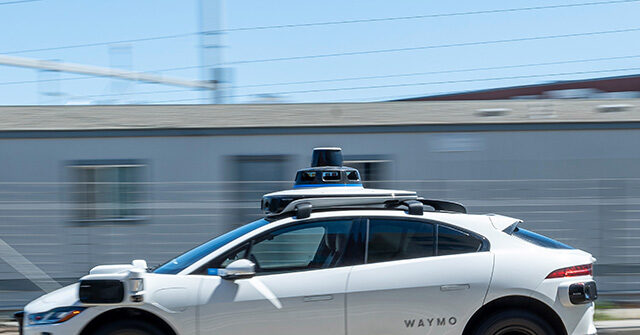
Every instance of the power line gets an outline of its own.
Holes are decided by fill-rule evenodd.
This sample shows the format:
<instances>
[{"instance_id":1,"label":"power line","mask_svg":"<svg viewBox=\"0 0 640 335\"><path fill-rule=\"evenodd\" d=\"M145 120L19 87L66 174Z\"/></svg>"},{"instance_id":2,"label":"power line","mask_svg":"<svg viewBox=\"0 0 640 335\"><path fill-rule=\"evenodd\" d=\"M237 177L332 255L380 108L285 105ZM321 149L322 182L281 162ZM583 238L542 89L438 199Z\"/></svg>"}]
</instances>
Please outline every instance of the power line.
<instances>
[{"instance_id":1,"label":"power line","mask_svg":"<svg viewBox=\"0 0 640 335\"><path fill-rule=\"evenodd\" d=\"M541 40L601 35L608 34L613 34L640 31L640 28L630 28L624 29L566 34L537 36L495 40L491 40L445 44L398 48L369 50L321 54L285 57L245 60L223 63L220 65L244 64L283 61L288 61L308 59L314 59L336 57L386 53L390 53L433 49L459 47L508 43Z\"/></svg>"},{"instance_id":2,"label":"power line","mask_svg":"<svg viewBox=\"0 0 640 335\"><path fill-rule=\"evenodd\" d=\"M23 3L27 3L40 1L42 0L15 0L17 1L0 2L0 5L10 5Z\"/></svg>"},{"instance_id":3,"label":"power line","mask_svg":"<svg viewBox=\"0 0 640 335\"><path fill-rule=\"evenodd\" d=\"M231 87L232 89L253 88L266 87L281 86L338 82L361 80L380 79L403 77L409 77L427 75L459 73L491 70L510 69L528 67L555 65L579 63L627 59L640 58L640 55L628 55L626 56L606 57L582 59L559 61L536 63L521 64L500 66L457 69L423 72L417 72L396 74L369 76L349 77L326 79L303 81L280 82L259 84L241 85ZM154 92L167 93L163 91L152 91L139 94L150 94ZM171 92L187 91L185 90L172 90Z\"/></svg>"},{"instance_id":4,"label":"power line","mask_svg":"<svg viewBox=\"0 0 640 335\"><path fill-rule=\"evenodd\" d=\"M511 69L542 66L568 64L615 60L640 58L640 55L627 55L620 56L580 59L547 62L519 64L489 67L484 67L457 69L453 69L436 71L395 74L357 77L349 77L304 81L281 82L249 85L241 85L230 87L234 89L281 86L290 85L311 84L333 82L341 82L357 80L382 79L401 77L409 77L426 75L443 74L473 72L490 70ZM138 92L104 94L86 95L81 96L85 98L119 96L142 95L184 92L190 91L199 92L191 89L174 89L172 90L161 90ZM94 79L94 77L75 77L73 78L51 79L42 80L42 82L48 81L65 80L90 79ZM5 85L29 83L37 83L40 81L34 80L33 81L11 82L0 82L0 85Z\"/></svg>"},{"instance_id":5,"label":"power line","mask_svg":"<svg viewBox=\"0 0 640 335\"><path fill-rule=\"evenodd\" d=\"M380 22L390 21L423 19L434 18L451 17L471 15L488 14L528 11L568 8L588 6L616 4L638 2L639 0L615 0L611 1L587 2L581 3L554 5L527 7L487 10L460 12L419 15L392 17L361 19L320 22L311 23L289 24L245 27L240 27L220 30L217 32L232 32L292 28L310 27L349 24Z\"/></svg>"},{"instance_id":6,"label":"power line","mask_svg":"<svg viewBox=\"0 0 640 335\"><path fill-rule=\"evenodd\" d=\"M471 79L451 80L425 82L396 84L376 85L351 87L335 88L319 89L301 90L277 92L271 92L270 95L300 94L326 92L361 90L385 88L404 87L417 86L438 85L447 84L492 81L519 79L524 79L570 75L589 74L611 72L636 71L640 70L640 67L632 67L630 68L611 69L599 70L583 71L567 72L544 74L522 75L514 76L495 77ZM156 103L169 102L195 101L200 100L205 100L205 98L199 98L195 99L184 99L174 100L156 101ZM230 95L226 97L240 97L255 96L259 94L243 94L239 95Z\"/></svg>"},{"instance_id":7,"label":"power line","mask_svg":"<svg viewBox=\"0 0 640 335\"><path fill-rule=\"evenodd\" d=\"M72 77L70 78L49 79L35 80L16 81L6 82L0 82L0 86L15 85L26 84L37 83L46 82L67 81L75 80L96 79L103 79L105 78L97 77Z\"/></svg>"},{"instance_id":8,"label":"power line","mask_svg":"<svg viewBox=\"0 0 640 335\"><path fill-rule=\"evenodd\" d=\"M579 37L632 32L639 32L640 28L623 29L577 33L568 34L550 35L537 36L509 39L491 40L434 45L430 45L414 47L370 50L348 52L310 55L286 57L236 61L219 64L226 65L256 63L266 62L283 61L336 57L383 53L388 53L410 51L445 48L495 44L509 43L553 39ZM154 71L172 71L201 68L206 66L199 65L193 66L178 67L156 70ZM640 1L640 0L624 0L627 1Z\"/></svg>"},{"instance_id":9,"label":"power line","mask_svg":"<svg viewBox=\"0 0 640 335\"><path fill-rule=\"evenodd\" d=\"M581 3L514 8L473 11L433 14L393 17L363 19L306 23L264 26L241 27L225 29L214 32L197 32L178 34L154 36L144 38L117 40L101 42L77 44L54 47L28 49L0 52L0 54L12 54L36 52L99 46L122 43L129 43L178 38L198 35L202 33L231 32L259 30L279 29L347 24L380 22L389 21L422 19L487 14L554 9L580 7L587 6L604 5L628 3L639 2L640 0L612 0L610 1L588 2ZM0 4L13 4L27 2L42 1L40 0L17 0Z\"/></svg>"},{"instance_id":10,"label":"power line","mask_svg":"<svg viewBox=\"0 0 640 335\"><path fill-rule=\"evenodd\" d=\"M633 67L631 68L597 70L569 72L546 74L538 74L513 76L486 78L436 81L412 83L394 84L363 86L340 88L315 89L307 90L303 90L279 92L273 92L272 95L298 94L307 93L326 92L337 91L358 90L369 89L386 88L401 87L418 86L435 85L457 83L492 81L503 80L517 79L536 78L554 76L589 74L611 72L633 71L640 70L640 67Z\"/></svg>"},{"instance_id":11,"label":"power line","mask_svg":"<svg viewBox=\"0 0 640 335\"><path fill-rule=\"evenodd\" d=\"M78 48L99 46L115 44L122 43L131 43L147 41L179 38L191 36L198 35L198 33L181 33L183 34L178 34L159 36L142 38L122 40L102 42L89 43L69 45L63 46L42 48L30 49L17 50L2 52L0 54L7 54L5 55L13 54L24 53L59 50Z\"/></svg>"},{"instance_id":12,"label":"power line","mask_svg":"<svg viewBox=\"0 0 640 335\"><path fill-rule=\"evenodd\" d=\"M381 79L403 77L408 77L428 75L472 72L490 70L512 69L530 67L570 64L627 59L640 58L640 55L626 55L619 56L579 59L556 61L549 62L531 63L486 67L456 69L422 72L417 72L396 74L338 78L314 80L268 83L232 86L232 89L251 88L280 86L310 84L351 81L360 80ZM71 78L49 79L6 82L0 82L0 86L37 83L45 82L66 81L93 79L105 79L96 77L73 77ZM178 90L135 92L116 94L87 95L82 97L101 97L123 95L129 95L178 92L191 91L190 89L180 89ZM169 68L144 72L159 72L171 70L176 68Z\"/></svg>"},{"instance_id":13,"label":"power line","mask_svg":"<svg viewBox=\"0 0 640 335\"><path fill-rule=\"evenodd\" d=\"M495 70L542 66L568 64L592 62L625 59L640 58L640 55L630 55L626 56L606 57L571 60L547 62L522 64L499 66L457 69L423 72L417 72L396 74L354 77L348 77L328 79L272 83L256 84L236 86L233 88L247 88L264 87L309 84L322 83L341 81L347 81L391 78L419 76L425 75L444 74L470 72L490 70Z\"/></svg>"}]
</instances>

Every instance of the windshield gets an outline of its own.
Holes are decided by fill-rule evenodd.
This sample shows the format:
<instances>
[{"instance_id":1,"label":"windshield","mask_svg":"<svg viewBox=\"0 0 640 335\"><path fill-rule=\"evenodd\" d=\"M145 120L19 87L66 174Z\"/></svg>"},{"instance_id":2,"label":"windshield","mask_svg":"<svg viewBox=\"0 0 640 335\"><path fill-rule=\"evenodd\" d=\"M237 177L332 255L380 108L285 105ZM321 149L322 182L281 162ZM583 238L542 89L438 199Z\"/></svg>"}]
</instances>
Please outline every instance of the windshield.
<instances>
[{"instance_id":1,"label":"windshield","mask_svg":"<svg viewBox=\"0 0 640 335\"><path fill-rule=\"evenodd\" d=\"M196 262L205 256L241 236L253 230L265 225L270 222L264 219L260 219L219 236L192 249L172 260L160 266L153 271L154 273L165 274L176 274L180 272Z\"/></svg>"}]
</instances>

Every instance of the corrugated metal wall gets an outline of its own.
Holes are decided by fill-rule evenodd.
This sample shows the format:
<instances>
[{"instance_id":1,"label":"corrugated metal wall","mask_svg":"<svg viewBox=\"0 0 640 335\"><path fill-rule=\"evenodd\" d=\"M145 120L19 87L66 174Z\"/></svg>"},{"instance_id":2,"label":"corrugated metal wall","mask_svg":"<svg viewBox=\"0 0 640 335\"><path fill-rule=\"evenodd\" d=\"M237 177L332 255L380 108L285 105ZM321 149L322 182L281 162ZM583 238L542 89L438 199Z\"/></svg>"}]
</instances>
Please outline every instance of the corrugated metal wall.
<instances>
[{"instance_id":1,"label":"corrugated metal wall","mask_svg":"<svg viewBox=\"0 0 640 335\"><path fill-rule=\"evenodd\" d=\"M64 285L83 275L94 265L108 263L127 263L136 258L146 259L150 265L160 263L212 237L259 216L260 194L290 186L296 169L308 166L312 148L316 146L342 146L347 159L367 166L379 180L369 186L418 190L422 196L462 201L474 213L495 212L524 219L526 227L588 251L598 258L597 274L601 290L635 291L640 283L640 148L640 130L565 131L425 133L396 133L233 136L47 139L0 139L0 239L6 243L0 245L0 308L19 307L52 285L47 276ZM136 164L144 168L144 177L124 183L136 183L136 188L123 188L124 192L136 192L142 195L134 204L136 215L118 220L77 220L77 210L84 205L73 196L78 182L71 167L85 164L107 165ZM44 275L28 266L17 269L25 260L43 271ZM104 185L123 181L93 181Z\"/></svg>"}]
</instances>

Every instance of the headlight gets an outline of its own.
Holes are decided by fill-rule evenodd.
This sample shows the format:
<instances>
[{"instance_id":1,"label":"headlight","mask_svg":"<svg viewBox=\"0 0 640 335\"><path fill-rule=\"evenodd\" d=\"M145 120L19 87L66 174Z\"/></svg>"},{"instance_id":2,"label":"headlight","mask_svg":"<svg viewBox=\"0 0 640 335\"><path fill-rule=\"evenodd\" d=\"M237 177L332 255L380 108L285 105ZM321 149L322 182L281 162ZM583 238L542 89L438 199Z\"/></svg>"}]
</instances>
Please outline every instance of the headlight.
<instances>
[{"instance_id":1,"label":"headlight","mask_svg":"<svg viewBox=\"0 0 640 335\"><path fill-rule=\"evenodd\" d=\"M86 307L62 307L60 308L56 308L46 312L41 313L29 314L28 317L28 325L39 325L46 324L61 323L66 321L74 317L82 312Z\"/></svg>"}]
</instances>

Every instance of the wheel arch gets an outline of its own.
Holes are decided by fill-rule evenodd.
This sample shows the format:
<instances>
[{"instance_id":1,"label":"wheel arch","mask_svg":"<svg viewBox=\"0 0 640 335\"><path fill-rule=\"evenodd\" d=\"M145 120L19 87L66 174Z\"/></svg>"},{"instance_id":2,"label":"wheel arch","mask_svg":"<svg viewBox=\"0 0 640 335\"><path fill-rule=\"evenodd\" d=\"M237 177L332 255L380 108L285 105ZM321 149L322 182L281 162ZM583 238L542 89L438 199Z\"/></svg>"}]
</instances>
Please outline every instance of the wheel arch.
<instances>
[{"instance_id":1,"label":"wheel arch","mask_svg":"<svg viewBox=\"0 0 640 335\"><path fill-rule=\"evenodd\" d=\"M476 311L467 323L463 331L463 335L471 335L473 330L484 320L491 315L498 312L514 308L525 309L541 317L549 322L558 335L567 335L566 328L560 317L550 306L539 300L525 296L506 296L494 300L486 304Z\"/></svg>"},{"instance_id":2,"label":"wheel arch","mask_svg":"<svg viewBox=\"0 0 640 335\"><path fill-rule=\"evenodd\" d=\"M113 321L131 319L150 323L159 328L167 335L177 335L177 332L162 318L148 311L137 308L116 308L102 313L97 316L86 325L80 333L80 335L91 335L100 327Z\"/></svg>"}]
</instances>

